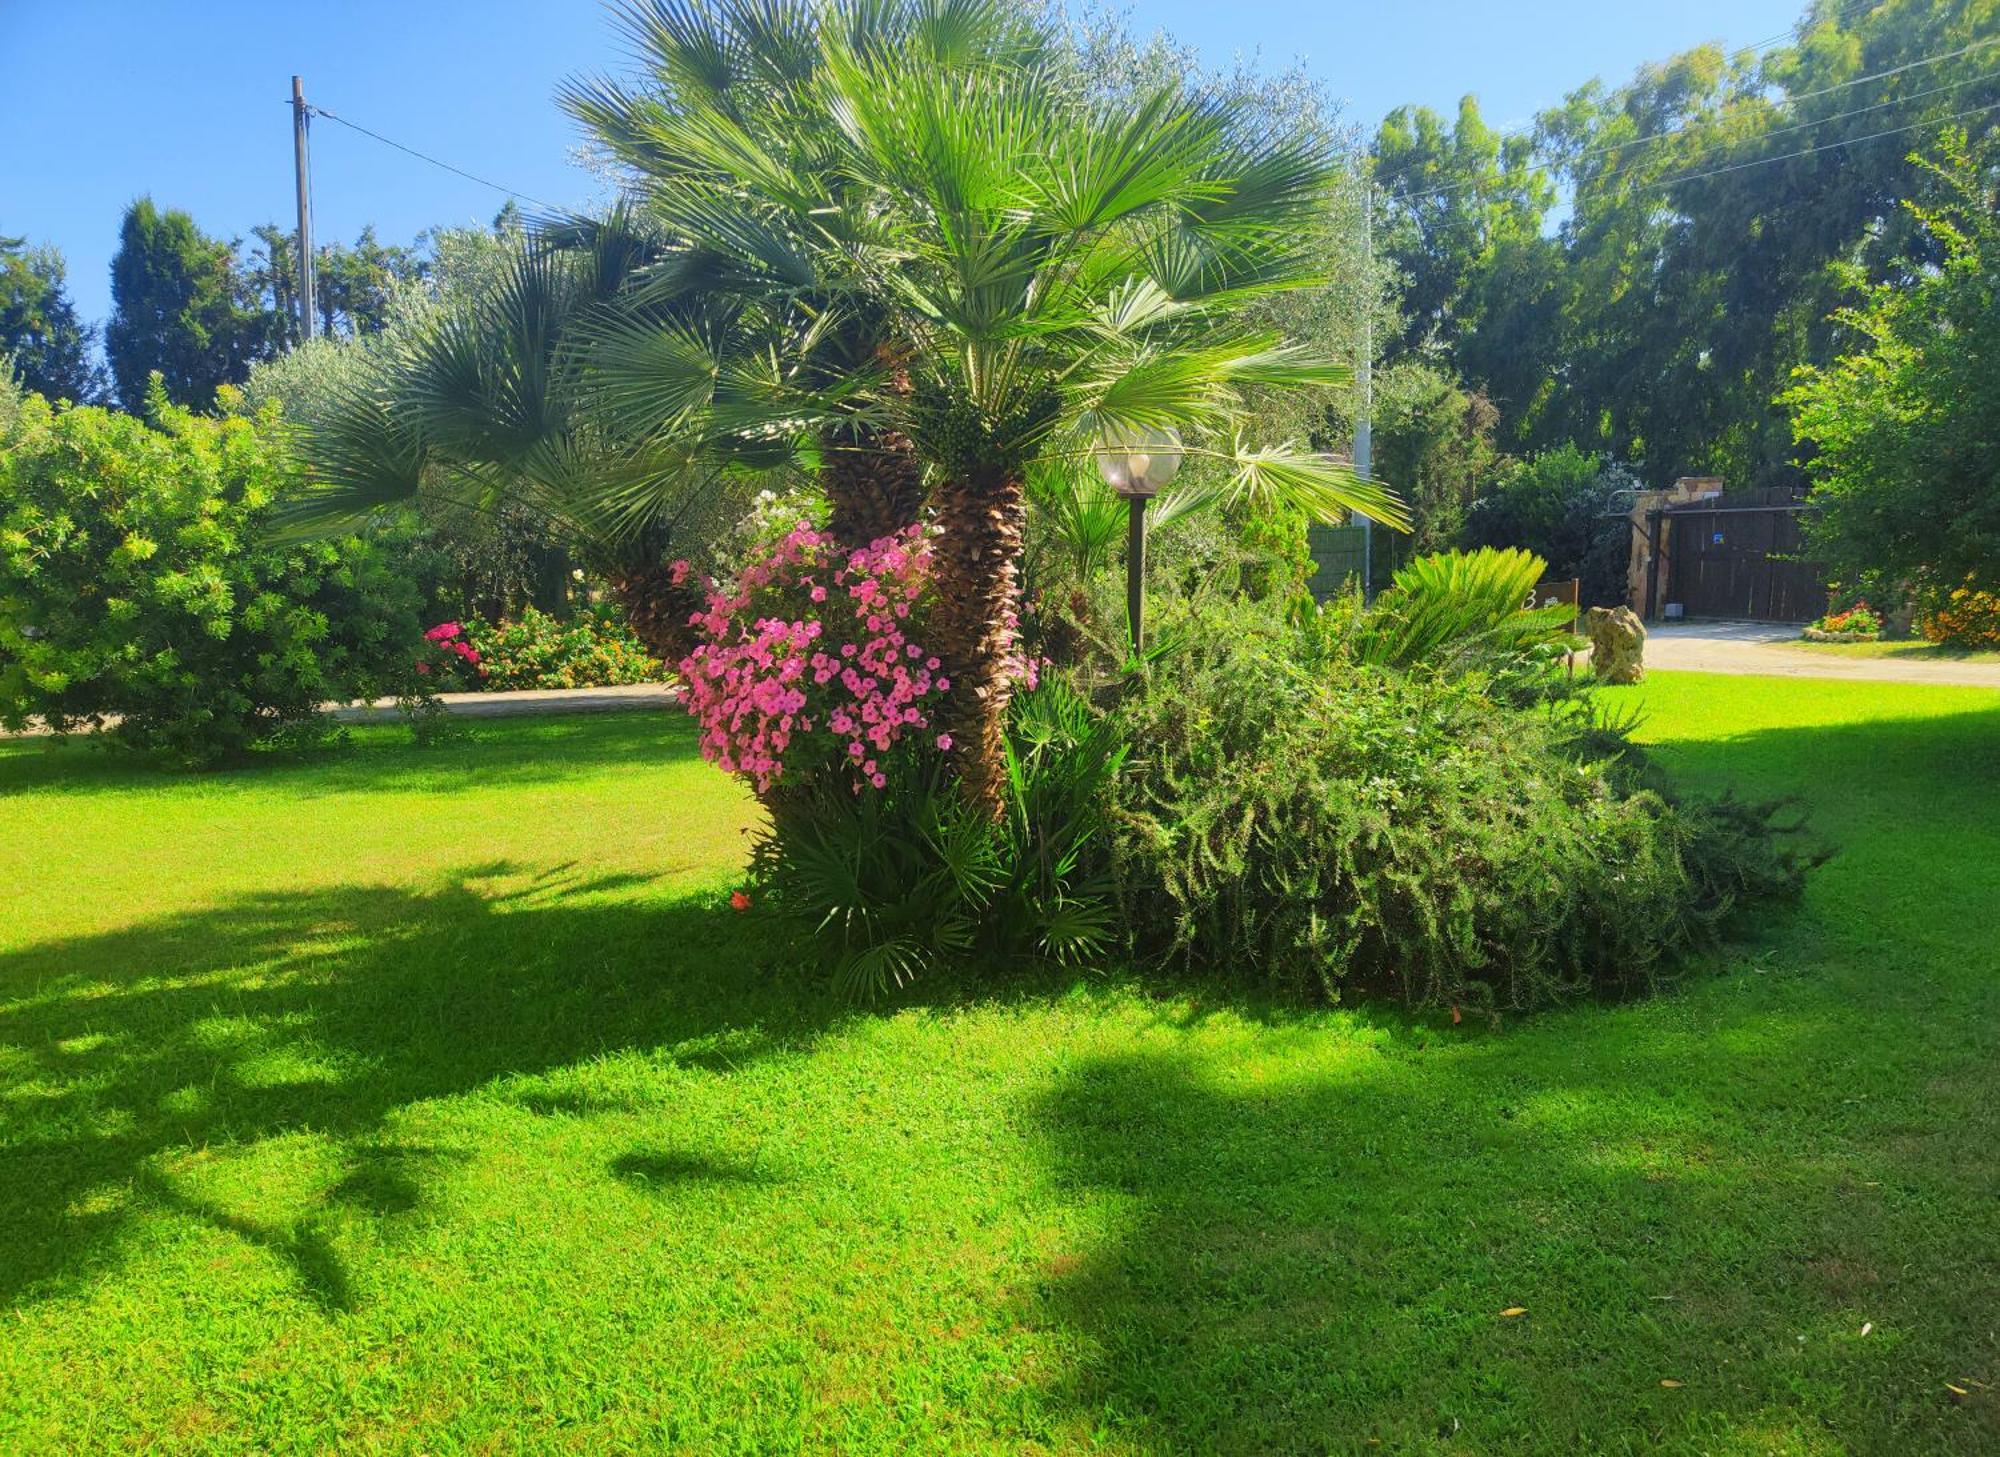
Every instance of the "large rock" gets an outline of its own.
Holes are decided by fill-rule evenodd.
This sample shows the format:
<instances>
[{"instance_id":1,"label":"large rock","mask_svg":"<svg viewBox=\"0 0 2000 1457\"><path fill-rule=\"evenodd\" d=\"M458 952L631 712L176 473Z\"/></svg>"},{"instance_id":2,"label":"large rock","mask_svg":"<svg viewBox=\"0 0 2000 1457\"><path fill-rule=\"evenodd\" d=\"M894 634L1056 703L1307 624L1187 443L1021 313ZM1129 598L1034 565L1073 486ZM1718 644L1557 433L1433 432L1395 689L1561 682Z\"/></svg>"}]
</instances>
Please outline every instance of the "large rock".
<instances>
[{"instance_id":1,"label":"large rock","mask_svg":"<svg viewBox=\"0 0 2000 1457\"><path fill-rule=\"evenodd\" d=\"M1643 654L1646 632L1639 618L1630 608L1622 605L1615 608L1592 607L1585 615L1584 630L1592 645L1592 667L1597 678L1610 684L1637 684L1644 678Z\"/></svg>"}]
</instances>

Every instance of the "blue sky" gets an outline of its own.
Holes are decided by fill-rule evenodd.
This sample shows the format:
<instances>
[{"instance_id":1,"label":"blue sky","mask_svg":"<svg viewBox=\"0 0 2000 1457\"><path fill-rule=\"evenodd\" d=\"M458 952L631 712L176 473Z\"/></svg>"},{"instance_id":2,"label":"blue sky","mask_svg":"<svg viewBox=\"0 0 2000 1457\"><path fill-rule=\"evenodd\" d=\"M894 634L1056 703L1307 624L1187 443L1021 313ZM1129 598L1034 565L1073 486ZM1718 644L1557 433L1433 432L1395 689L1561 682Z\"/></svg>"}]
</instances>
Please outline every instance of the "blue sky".
<instances>
[{"instance_id":1,"label":"blue sky","mask_svg":"<svg viewBox=\"0 0 2000 1457\"><path fill-rule=\"evenodd\" d=\"M94 321L109 312L108 269L122 209L140 193L191 212L207 232L245 237L255 224L293 218L289 76L302 73L309 100L476 174L559 206L589 202L596 184L568 160L577 138L550 98L564 75L619 66L617 43L596 0L0 0L0 45L10 57L0 98L0 231L62 248L79 310ZM1138 0L1129 10L1135 31L1167 30L1219 64L1242 52L1274 68L1300 58L1367 127L1404 101L1448 109L1470 90L1495 123L1519 123L1593 75L1620 81L1638 64L1710 39L1746 46L1784 33L1803 8L1803 0L1510 0L1405 0L1402 4L1248 0ZM316 238L349 240L371 220L385 241L405 242L427 225L486 221L504 197L321 120L313 135Z\"/></svg>"}]
</instances>

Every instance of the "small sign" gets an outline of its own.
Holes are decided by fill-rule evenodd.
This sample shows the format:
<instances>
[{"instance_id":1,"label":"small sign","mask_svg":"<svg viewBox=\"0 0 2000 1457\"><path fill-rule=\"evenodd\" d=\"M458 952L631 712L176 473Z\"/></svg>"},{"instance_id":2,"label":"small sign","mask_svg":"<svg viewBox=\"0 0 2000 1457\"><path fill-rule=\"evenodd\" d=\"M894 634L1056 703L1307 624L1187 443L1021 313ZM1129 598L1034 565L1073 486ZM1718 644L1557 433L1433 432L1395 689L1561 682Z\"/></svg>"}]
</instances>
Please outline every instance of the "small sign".
<instances>
[{"instance_id":1,"label":"small sign","mask_svg":"<svg viewBox=\"0 0 2000 1457\"><path fill-rule=\"evenodd\" d=\"M1580 598L1580 579L1575 579L1561 580L1547 580L1536 584L1525 607L1531 610L1565 605L1571 609L1572 631Z\"/></svg>"},{"instance_id":2,"label":"small sign","mask_svg":"<svg viewBox=\"0 0 2000 1457\"><path fill-rule=\"evenodd\" d=\"M1717 531L1712 533L1711 542L1716 545L1723 544L1725 539L1723 532Z\"/></svg>"}]
</instances>

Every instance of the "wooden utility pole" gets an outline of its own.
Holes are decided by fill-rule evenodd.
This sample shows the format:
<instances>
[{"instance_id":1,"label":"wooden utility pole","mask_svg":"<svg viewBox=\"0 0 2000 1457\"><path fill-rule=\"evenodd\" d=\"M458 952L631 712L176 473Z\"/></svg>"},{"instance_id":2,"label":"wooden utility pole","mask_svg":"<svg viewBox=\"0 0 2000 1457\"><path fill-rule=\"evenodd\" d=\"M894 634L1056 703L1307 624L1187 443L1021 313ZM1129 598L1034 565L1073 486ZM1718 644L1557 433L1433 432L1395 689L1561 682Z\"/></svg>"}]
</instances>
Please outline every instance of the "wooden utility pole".
<instances>
[{"instance_id":1,"label":"wooden utility pole","mask_svg":"<svg viewBox=\"0 0 2000 1457\"><path fill-rule=\"evenodd\" d=\"M1373 303L1372 294L1364 311L1362 341L1358 359L1359 409L1353 436L1353 467L1362 480L1372 480L1373 352ZM1371 167L1363 174L1362 229L1367 272L1371 282L1373 257L1372 216L1373 177ZM1356 512L1362 529L1362 589L1364 601L1372 599L1372 518Z\"/></svg>"},{"instance_id":2,"label":"wooden utility pole","mask_svg":"<svg viewBox=\"0 0 2000 1457\"><path fill-rule=\"evenodd\" d=\"M308 145L309 109L303 96L302 78L295 74L292 78L292 102L294 125L300 323L302 340L310 340L315 333L316 310L311 229Z\"/></svg>"}]
</instances>

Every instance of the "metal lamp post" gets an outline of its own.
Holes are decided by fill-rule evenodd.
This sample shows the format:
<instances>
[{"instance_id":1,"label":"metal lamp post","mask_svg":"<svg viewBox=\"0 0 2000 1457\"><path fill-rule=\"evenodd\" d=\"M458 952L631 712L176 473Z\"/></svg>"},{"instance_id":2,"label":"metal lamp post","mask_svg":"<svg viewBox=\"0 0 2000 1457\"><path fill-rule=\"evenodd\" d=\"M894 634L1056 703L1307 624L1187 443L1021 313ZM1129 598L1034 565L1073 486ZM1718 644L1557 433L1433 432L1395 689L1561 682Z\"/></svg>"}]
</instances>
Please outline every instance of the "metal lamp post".
<instances>
[{"instance_id":1,"label":"metal lamp post","mask_svg":"<svg viewBox=\"0 0 2000 1457\"><path fill-rule=\"evenodd\" d=\"M1143 603L1145 560L1145 510L1147 502L1175 477L1183 460L1181 444L1176 432L1166 429L1141 430L1122 440L1102 442L1095 453L1100 476L1128 502L1127 597L1132 649L1135 657L1143 648Z\"/></svg>"}]
</instances>

